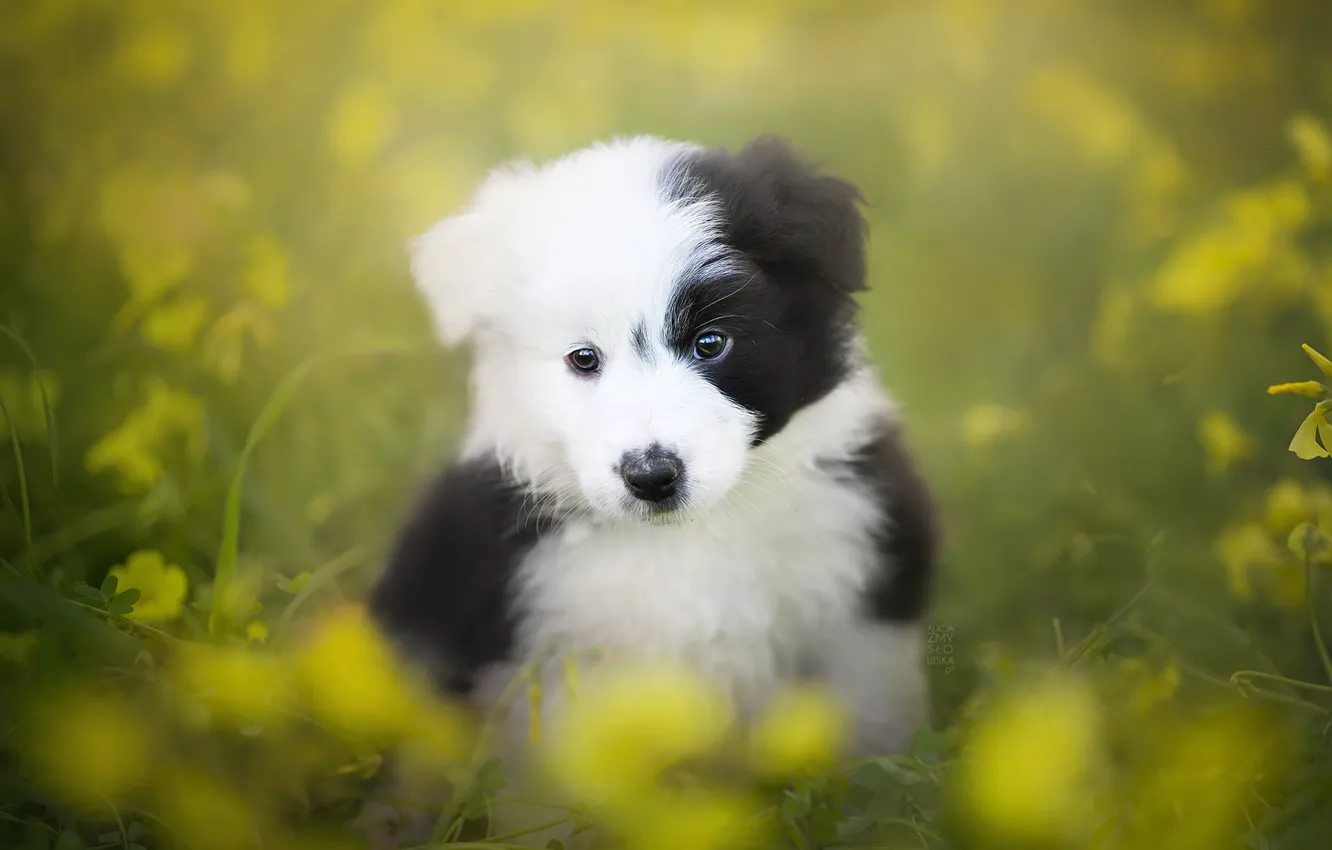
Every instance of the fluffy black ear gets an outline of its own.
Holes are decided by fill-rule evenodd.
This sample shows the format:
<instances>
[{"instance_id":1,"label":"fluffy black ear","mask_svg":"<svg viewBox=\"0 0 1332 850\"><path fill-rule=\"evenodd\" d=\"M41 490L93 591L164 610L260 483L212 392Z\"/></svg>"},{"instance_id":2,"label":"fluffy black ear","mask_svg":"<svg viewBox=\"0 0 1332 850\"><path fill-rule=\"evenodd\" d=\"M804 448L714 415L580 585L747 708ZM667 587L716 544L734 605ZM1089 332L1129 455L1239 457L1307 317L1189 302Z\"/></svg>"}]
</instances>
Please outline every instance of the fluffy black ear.
<instances>
[{"instance_id":1,"label":"fluffy black ear","mask_svg":"<svg viewBox=\"0 0 1332 850\"><path fill-rule=\"evenodd\" d=\"M864 201L858 188L846 180L821 173L815 165L801 158L784 139L764 135L733 155L722 148L699 154L689 170L706 185L697 187L721 201L728 242L755 262L773 281L821 285L844 297L866 289L865 243L867 226L858 206Z\"/></svg>"}]
</instances>

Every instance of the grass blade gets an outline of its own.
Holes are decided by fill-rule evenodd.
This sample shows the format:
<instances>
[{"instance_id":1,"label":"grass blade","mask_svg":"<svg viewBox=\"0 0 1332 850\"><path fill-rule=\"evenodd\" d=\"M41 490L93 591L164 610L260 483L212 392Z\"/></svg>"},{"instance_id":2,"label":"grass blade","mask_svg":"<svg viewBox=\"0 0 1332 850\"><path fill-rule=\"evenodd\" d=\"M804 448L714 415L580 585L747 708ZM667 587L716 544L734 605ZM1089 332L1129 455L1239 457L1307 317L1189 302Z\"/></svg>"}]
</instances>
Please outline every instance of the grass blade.
<instances>
[{"instance_id":1,"label":"grass blade","mask_svg":"<svg viewBox=\"0 0 1332 850\"><path fill-rule=\"evenodd\" d=\"M215 568L211 609L208 622L209 633L217 636L225 627L225 613L218 603L235 577L239 547L239 533L244 479L250 458L258 445L286 411L301 385L323 355L316 354L306 359L285 376L272 393L253 423L238 459L238 466L229 487L224 508L222 538Z\"/></svg>"},{"instance_id":2,"label":"grass blade","mask_svg":"<svg viewBox=\"0 0 1332 850\"><path fill-rule=\"evenodd\" d=\"M42 380L40 365L34 353L23 337L5 325L0 325L0 332L7 336L25 352L31 366L34 378L37 382L42 401L43 413L46 422L48 451L51 465L53 483L58 483L58 438L54 415L45 384ZM11 431L13 426L11 421Z\"/></svg>"}]
</instances>

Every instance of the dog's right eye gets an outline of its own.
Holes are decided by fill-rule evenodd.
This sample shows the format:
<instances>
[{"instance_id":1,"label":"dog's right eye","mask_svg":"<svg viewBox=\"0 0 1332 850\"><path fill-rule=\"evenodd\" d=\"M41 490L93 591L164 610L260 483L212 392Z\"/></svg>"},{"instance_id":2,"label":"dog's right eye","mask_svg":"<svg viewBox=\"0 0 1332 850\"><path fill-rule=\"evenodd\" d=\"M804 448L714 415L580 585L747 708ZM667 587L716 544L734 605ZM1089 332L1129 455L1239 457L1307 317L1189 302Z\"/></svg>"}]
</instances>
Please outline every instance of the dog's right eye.
<instances>
[{"instance_id":1,"label":"dog's right eye","mask_svg":"<svg viewBox=\"0 0 1332 850\"><path fill-rule=\"evenodd\" d=\"M567 355L565 360L574 371L581 374L591 374L597 372L601 366L598 352L594 349L587 346L576 350Z\"/></svg>"}]
</instances>

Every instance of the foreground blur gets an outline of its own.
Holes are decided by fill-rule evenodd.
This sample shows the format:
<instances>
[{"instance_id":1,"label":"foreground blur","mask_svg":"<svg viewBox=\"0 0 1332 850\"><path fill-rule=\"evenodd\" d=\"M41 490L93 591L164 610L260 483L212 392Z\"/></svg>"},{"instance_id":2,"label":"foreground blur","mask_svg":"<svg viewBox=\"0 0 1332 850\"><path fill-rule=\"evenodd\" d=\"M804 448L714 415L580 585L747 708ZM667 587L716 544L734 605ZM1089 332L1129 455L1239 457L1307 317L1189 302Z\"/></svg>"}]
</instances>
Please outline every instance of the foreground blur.
<instances>
[{"instance_id":1,"label":"foreground blur","mask_svg":"<svg viewBox=\"0 0 1332 850\"><path fill-rule=\"evenodd\" d=\"M0 426L0 846L31 847L357 847L346 825L380 789L386 750L411 744L399 769L423 784L451 780L436 841L498 849L528 836L476 836L475 820L505 792L503 767L485 758L485 721L441 700L397 663L354 608L415 485L452 454L463 416L462 358L436 350L405 270L404 242L460 203L487 167L516 154L544 158L615 133L647 132L729 146L775 130L860 185L870 203L872 292L863 299L870 347L942 500L948 544L928 652L939 716L907 755L868 764L839 763L839 712L818 693L786 694L754 730L739 731L705 685L674 669L583 677L569 714L536 734L542 776L575 805L548 818L595 823L636 847L817 847L1322 848L1332 827L1332 660L1326 648L1332 493L1332 133L1332 7L1313 0L1090 4L1053 0L881 3L544 0L326 2L13 0L0 16Z\"/></svg>"}]
</instances>

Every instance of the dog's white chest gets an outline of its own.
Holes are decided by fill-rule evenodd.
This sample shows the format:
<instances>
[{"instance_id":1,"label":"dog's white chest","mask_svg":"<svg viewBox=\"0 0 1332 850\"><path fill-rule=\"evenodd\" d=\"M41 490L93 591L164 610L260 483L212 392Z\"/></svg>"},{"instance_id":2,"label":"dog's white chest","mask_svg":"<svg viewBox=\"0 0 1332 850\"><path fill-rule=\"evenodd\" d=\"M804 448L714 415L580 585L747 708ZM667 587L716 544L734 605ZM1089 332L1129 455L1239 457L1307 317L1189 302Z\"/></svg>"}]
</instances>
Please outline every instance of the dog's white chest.
<instances>
[{"instance_id":1,"label":"dog's white chest","mask_svg":"<svg viewBox=\"0 0 1332 850\"><path fill-rule=\"evenodd\" d=\"M739 488L734 499L715 513L680 525L572 525L538 546L522 565L523 644L530 649L549 643L580 649L626 650L686 661L697 666L743 702L759 699L777 682L797 674L809 651L829 628L850 618L871 566L867 527L873 510L864 495L813 471L807 479Z\"/></svg>"}]
</instances>

